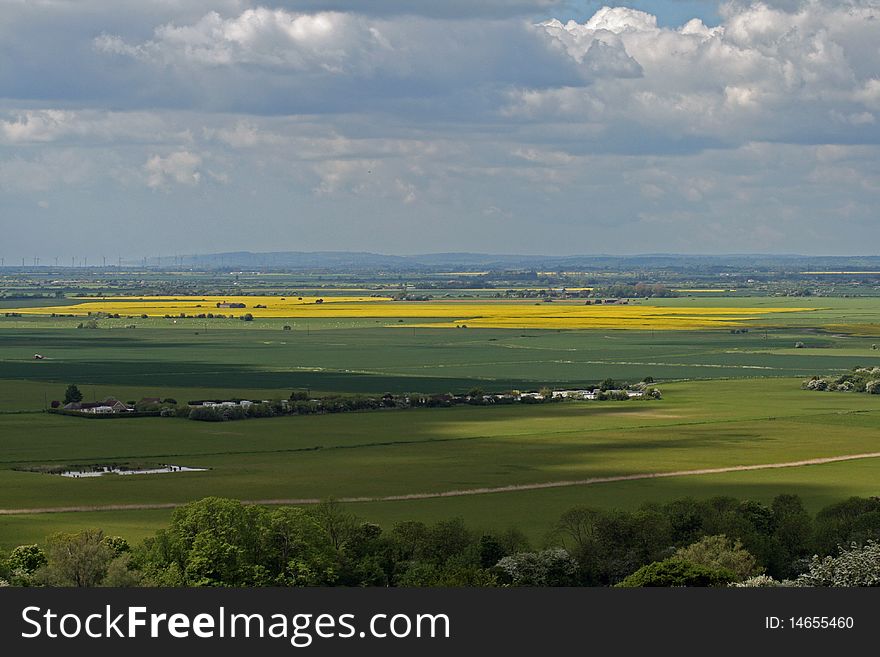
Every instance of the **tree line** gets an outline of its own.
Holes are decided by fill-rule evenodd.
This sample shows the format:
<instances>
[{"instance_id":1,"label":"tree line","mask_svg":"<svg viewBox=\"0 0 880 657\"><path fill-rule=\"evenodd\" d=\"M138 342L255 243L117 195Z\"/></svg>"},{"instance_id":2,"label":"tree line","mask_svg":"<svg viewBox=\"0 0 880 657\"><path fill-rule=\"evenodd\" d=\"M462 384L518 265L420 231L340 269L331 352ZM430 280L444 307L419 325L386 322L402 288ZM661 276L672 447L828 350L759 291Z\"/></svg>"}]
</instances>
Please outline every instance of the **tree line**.
<instances>
[{"instance_id":1,"label":"tree line","mask_svg":"<svg viewBox=\"0 0 880 657\"><path fill-rule=\"evenodd\" d=\"M196 501L174 510L169 526L136 545L94 529L52 535L43 545L21 545L0 557L0 579L5 586L225 586L248 587L279 586L478 587L517 586L878 586L880 577L880 498L852 498L827 507L812 517L796 495L778 495L770 504L719 496L707 500L681 499L663 504L646 504L634 512L576 507L564 512L548 535L535 545L517 528L500 531L476 531L457 518L436 522L405 521L386 529L362 520L333 499L310 507L264 507L213 496Z\"/></svg>"},{"instance_id":2,"label":"tree line","mask_svg":"<svg viewBox=\"0 0 880 657\"><path fill-rule=\"evenodd\" d=\"M331 414L358 411L449 407L461 405L484 406L497 405L559 403L567 401L569 397L554 395L553 388L543 387L536 393L523 394L517 390L489 394L481 388L476 387L464 393L421 394L417 393L373 395L330 395L314 398L307 392L295 391L286 399L260 400L245 400L235 397L225 400L191 400L181 404L174 398L126 402L134 413L95 415L85 415L93 419L102 418L146 416L151 415L212 422L293 415ZM619 383L609 377L590 389L597 389L596 401L662 400L662 391L650 385L654 380L650 376L635 384ZM67 415L84 415L78 410L64 411L61 405L83 402L83 394L75 384L69 384L62 402L52 401L50 412ZM640 395L631 397L627 391L637 391Z\"/></svg>"}]
</instances>

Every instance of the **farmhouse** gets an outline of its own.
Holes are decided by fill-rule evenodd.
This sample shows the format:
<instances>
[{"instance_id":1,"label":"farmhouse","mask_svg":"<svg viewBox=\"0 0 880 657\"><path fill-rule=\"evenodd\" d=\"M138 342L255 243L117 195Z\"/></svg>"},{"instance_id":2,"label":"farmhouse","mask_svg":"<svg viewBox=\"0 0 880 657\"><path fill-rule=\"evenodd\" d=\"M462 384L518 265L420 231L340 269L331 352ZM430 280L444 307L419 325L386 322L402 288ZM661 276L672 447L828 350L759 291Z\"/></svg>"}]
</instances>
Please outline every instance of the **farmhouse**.
<instances>
[{"instance_id":1,"label":"farmhouse","mask_svg":"<svg viewBox=\"0 0 880 657\"><path fill-rule=\"evenodd\" d=\"M598 398L601 391L598 389L589 390L583 389L577 389L573 390L556 390L552 392L552 397L555 398L588 400L594 400Z\"/></svg>"},{"instance_id":2,"label":"farmhouse","mask_svg":"<svg viewBox=\"0 0 880 657\"><path fill-rule=\"evenodd\" d=\"M95 414L112 414L130 412L132 409L122 402L113 398L109 398L101 402L77 402L69 403L64 406L64 410Z\"/></svg>"},{"instance_id":3,"label":"farmhouse","mask_svg":"<svg viewBox=\"0 0 880 657\"><path fill-rule=\"evenodd\" d=\"M246 409L254 405L254 402L250 400L232 401L220 401L207 400L203 401L196 401L190 402L189 406L198 406L212 408L230 408L239 406ZM265 401L262 403L269 403L271 402L263 400Z\"/></svg>"},{"instance_id":4,"label":"farmhouse","mask_svg":"<svg viewBox=\"0 0 880 657\"><path fill-rule=\"evenodd\" d=\"M231 302L227 302L217 302L216 305L217 308L246 308L246 304L242 303Z\"/></svg>"}]
</instances>

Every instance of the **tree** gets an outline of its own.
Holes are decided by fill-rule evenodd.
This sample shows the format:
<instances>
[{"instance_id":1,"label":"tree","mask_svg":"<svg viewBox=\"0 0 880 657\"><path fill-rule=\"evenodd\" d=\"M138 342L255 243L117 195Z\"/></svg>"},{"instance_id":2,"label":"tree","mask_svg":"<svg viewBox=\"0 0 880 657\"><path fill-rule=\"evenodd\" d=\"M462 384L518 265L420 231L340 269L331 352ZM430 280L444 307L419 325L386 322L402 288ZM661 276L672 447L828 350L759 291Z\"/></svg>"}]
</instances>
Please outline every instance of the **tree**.
<instances>
[{"instance_id":1,"label":"tree","mask_svg":"<svg viewBox=\"0 0 880 657\"><path fill-rule=\"evenodd\" d=\"M596 544L598 531L597 526L603 512L586 507L575 507L563 513L558 522L555 530L556 534L561 540L562 544L568 548L570 552L576 556L591 551Z\"/></svg>"},{"instance_id":2,"label":"tree","mask_svg":"<svg viewBox=\"0 0 880 657\"><path fill-rule=\"evenodd\" d=\"M796 581L800 586L823 587L880 587L880 543L871 540L864 546L860 547L854 544L848 549L841 548L839 556L822 558L814 556L809 566L809 571L801 575Z\"/></svg>"},{"instance_id":3,"label":"tree","mask_svg":"<svg viewBox=\"0 0 880 657\"><path fill-rule=\"evenodd\" d=\"M680 587L684 586L699 587L705 587L724 586L736 579L736 575L728 570L708 567L691 563L677 558L673 558L645 565L615 586L624 588L641 587Z\"/></svg>"},{"instance_id":4,"label":"tree","mask_svg":"<svg viewBox=\"0 0 880 657\"><path fill-rule=\"evenodd\" d=\"M690 498L685 498L668 503L657 509L669 521L670 543L674 545L688 545L698 540L703 533L704 515L703 505L699 502Z\"/></svg>"},{"instance_id":5,"label":"tree","mask_svg":"<svg viewBox=\"0 0 880 657\"><path fill-rule=\"evenodd\" d=\"M356 516L345 508L336 500L331 498L320 503L312 510L312 514L318 524L323 530L333 546L337 550L341 549L354 532L358 525Z\"/></svg>"},{"instance_id":6,"label":"tree","mask_svg":"<svg viewBox=\"0 0 880 657\"><path fill-rule=\"evenodd\" d=\"M142 574L133 566L130 553L123 553L111 561L108 565L106 574L100 586L111 587L135 587L142 585Z\"/></svg>"},{"instance_id":7,"label":"tree","mask_svg":"<svg viewBox=\"0 0 880 657\"><path fill-rule=\"evenodd\" d=\"M78 403L82 401L83 395L75 384L71 384L67 386L64 399L64 404L74 403Z\"/></svg>"},{"instance_id":8,"label":"tree","mask_svg":"<svg viewBox=\"0 0 880 657\"><path fill-rule=\"evenodd\" d=\"M220 422L226 419L221 412L214 407L204 406L193 406L191 407L187 407L189 410L186 416L191 420L215 422Z\"/></svg>"},{"instance_id":9,"label":"tree","mask_svg":"<svg viewBox=\"0 0 880 657\"><path fill-rule=\"evenodd\" d=\"M113 549L107 545L103 532L98 529L89 529L76 533L57 533L48 539L48 564L37 573L38 580L52 586L94 587L102 583L109 565L116 555Z\"/></svg>"},{"instance_id":10,"label":"tree","mask_svg":"<svg viewBox=\"0 0 880 657\"><path fill-rule=\"evenodd\" d=\"M869 540L880 541L880 497L863 498L859 497L852 497L847 500L831 505L819 511L816 517L816 546L820 555L833 554L838 545L863 544Z\"/></svg>"},{"instance_id":11,"label":"tree","mask_svg":"<svg viewBox=\"0 0 880 657\"><path fill-rule=\"evenodd\" d=\"M169 527L144 543L138 558L149 582L165 585L196 586L257 586L271 583L265 575L265 566L269 557L266 546L267 534L266 509L255 506L247 506L236 500L211 497L188 504L175 510Z\"/></svg>"},{"instance_id":12,"label":"tree","mask_svg":"<svg viewBox=\"0 0 880 657\"><path fill-rule=\"evenodd\" d=\"M749 577L759 574L762 570L757 564L755 557L745 550L739 540L732 541L722 533L721 535L705 536L697 542L676 551L674 557L692 564L718 570L721 569L730 571L736 575L737 581L741 581Z\"/></svg>"},{"instance_id":13,"label":"tree","mask_svg":"<svg viewBox=\"0 0 880 657\"><path fill-rule=\"evenodd\" d=\"M496 565L500 560L506 556L506 552L504 548L497 538L490 534L482 536L479 541L479 553L480 565L484 568L490 568Z\"/></svg>"},{"instance_id":14,"label":"tree","mask_svg":"<svg viewBox=\"0 0 880 657\"><path fill-rule=\"evenodd\" d=\"M208 531L202 531L195 536L187 556L185 571L187 581L190 586L227 586L243 585L247 578L244 548L226 536Z\"/></svg>"},{"instance_id":15,"label":"tree","mask_svg":"<svg viewBox=\"0 0 880 657\"><path fill-rule=\"evenodd\" d=\"M576 507L563 514L556 526L555 535L579 563L582 585L607 585L619 581L642 565L667 556L671 540L670 521L657 508L646 508L634 513L619 511L598 511L583 507Z\"/></svg>"},{"instance_id":16,"label":"tree","mask_svg":"<svg viewBox=\"0 0 880 657\"><path fill-rule=\"evenodd\" d=\"M26 574L32 574L47 563L47 559L43 550L36 544L30 545L22 545L18 546L12 550L6 561L9 571L20 571Z\"/></svg>"},{"instance_id":17,"label":"tree","mask_svg":"<svg viewBox=\"0 0 880 657\"><path fill-rule=\"evenodd\" d=\"M123 537L117 536L108 536L104 538L104 542L113 552L116 557L120 556L131 551L130 543Z\"/></svg>"},{"instance_id":18,"label":"tree","mask_svg":"<svg viewBox=\"0 0 880 657\"><path fill-rule=\"evenodd\" d=\"M444 564L464 552L474 541L473 537L460 517L445 521L439 521L429 528L424 542L423 555L424 559L437 564Z\"/></svg>"},{"instance_id":19,"label":"tree","mask_svg":"<svg viewBox=\"0 0 880 657\"><path fill-rule=\"evenodd\" d=\"M811 517L804 507L798 495L783 494L776 497L770 505L773 516L773 529L765 565L770 573L776 577L786 578L795 576L802 571L804 560L812 554L813 546L814 525Z\"/></svg>"},{"instance_id":20,"label":"tree","mask_svg":"<svg viewBox=\"0 0 880 657\"><path fill-rule=\"evenodd\" d=\"M395 561L408 561L421 558L427 540L428 530L427 526L423 523L418 521L405 521L395 525L392 529L393 549Z\"/></svg>"},{"instance_id":21,"label":"tree","mask_svg":"<svg viewBox=\"0 0 880 657\"><path fill-rule=\"evenodd\" d=\"M535 586L552 587L573 586L577 583L578 565L576 560L563 548L552 548L537 553L533 552L518 553L504 558L499 561L496 568L500 573L500 579L514 586Z\"/></svg>"}]
</instances>

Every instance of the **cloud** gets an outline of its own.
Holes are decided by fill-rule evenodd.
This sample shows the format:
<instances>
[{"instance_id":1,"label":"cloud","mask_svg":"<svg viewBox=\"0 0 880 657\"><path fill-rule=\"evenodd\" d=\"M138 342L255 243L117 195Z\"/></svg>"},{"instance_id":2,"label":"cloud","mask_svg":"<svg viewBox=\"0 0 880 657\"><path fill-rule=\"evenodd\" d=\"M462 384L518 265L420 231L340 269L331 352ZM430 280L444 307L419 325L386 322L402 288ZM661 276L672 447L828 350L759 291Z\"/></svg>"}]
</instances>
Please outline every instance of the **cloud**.
<instances>
[{"instance_id":1,"label":"cloud","mask_svg":"<svg viewBox=\"0 0 880 657\"><path fill-rule=\"evenodd\" d=\"M695 18L678 27L661 27L655 15L627 7L603 7L583 23L553 19L532 23L519 19L440 19L392 13L376 15L336 11L307 12L256 6L228 15L212 11L191 22L167 22L155 28L150 39L133 41L107 33L93 39L93 49L111 66L133 66L138 75L164 83L143 85L139 92L160 105L171 101L199 110L273 114L384 114L438 121L577 123L592 149L638 152L684 151L757 140L802 142L880 139L880 73L877 62L880 25L876 0L841 4L814 0L787 9L762 3L723 5L720 24L709 26ZM240 144L267 136L248 133L243 128L224 137ZM316 3L332 9L342 5Z\"/></svg>"},{"instance_id":2,"label":"cloud","mask_svg":"<svg viewBox=\"0 0 880 657\"><path fill-rule=\"evenodd\" d=\"M74 150L64 149L42 153L29 157L18 155L8 158L0 158L0 191L12 193L40 193L61 187L83 188L96 176L102 165L91 158L85 158Z\"/></svg>"},{"instance_id":3,"label":"cloud","mask_svg":"<svg viewBox=\"0 0 880 657\"><path fill-rule=\"evenodd\" d=\"M227 18L214 11L189 24L167 23L156 28L150 40L131 41L107 32L93 39L93 50L107 60L108 67L133 62L144 75L161 75L175 98L241 109L242 104L261 113L309 113L350 109L353 103L366 107L441 95L450 96L456 103L485 93L498 85L525 85L531 87L586 84L596 75L630 73L638 67L604 41L577 61L537 27L522 19L438 20L415 16L378 17L340 12L299 13L281 9L257 7ZM201 98L193 98L190 81L196 75L205 91Z\"/></svg>"},{"instance_id":4,"label":"cloud","mask_svg":"<svg viewBox=\"0 0 880 657\"><path fill-rule=\"evenodd\" d=\"M586 59L596 44L601 44L632 67L604 65L606 75L589 87L513 91L505 114L541 121L558 120L600 122L610 132L627 125L635 128L634 137L641 138L647 133L706 138L732 144L758 139L805 142L855 139L878 141L880 134L874 127L880 104L880 87L877 44L880 40L880 13L876 2L842 3L804 2L790 12L758 2L747 6L725 5L721 24L710 28L695 18L679 28L661 28L653 15L632 9L604 7L585 23L552 21L540 25L576 59ZM615 130L610 136L620 144L625 142Z\"/></svg>"},{"instance_id":5,"label":"cloud","mask_svg":"<svg viewBox=\"0 0 880 657\"><path fill-rule=\"evenodd\" d=\"M300 0L295 4L299 11L337 11L356 12L374 15L416 15L437 18L488 17L506 17L526 14L531 15L549 12L566 4L566 0L399 0L371 0L367 3L362 0Z\"/></svg>"},{"instance_id":6,"label":"cloud","mask_svg":"<svg viewBox=\"0 0 880 657\"><path fill-rule=\"evenodd\" d=\"M62 207L90 226L137 216L165 217L164 230L190 231L207 250L204 227L211 226L210 245L249 248L366 248L385 251L442 250L575 251L814 250L855 248L880 238L876 210L880 194L880 0L810 0L725 3L715 17L670 22L668 4L651 11L607 6L573 22L571 3L538 0L470 2L303 0L297 3L209 0L114 3L107 0L7 2L0 30L0 178L5 216L47 221ZM240 234L241 216L258 216L263 230ZM31 225L23 220L6 244L25 244ZM181 211L191 218L186 227L177 224ZM51 210L41 211L40 200L51 200Z\"/></svg>"},{"instance_id":7,"label":"cloud","mask_svg":"<svg viewBox=\"0 0 880 657\"><path fill-rule=\"evenodd\" d=\"M150 157L144 165L147 187L156 188L164 187L171 183L190 186L198 185L201 179L199 168L202 163L202 157L185 150L171 153L164 157L157 154Z\"/></svg>"},{"instance_id":8,"label":"cloud","mask_svg":"<svg viewBox=\"0 0 880 657\"><path fill-rule=\"evenodd\" d=\"M370 65L372 51L390 47L378 30L371 27L365 19L348 14L332 12L309 14L293 14L280 9L259 8L247 10L235 18L225 19L217 12L210 12L192 25L167 24L156 29L154 39L142 44L130 45L117 36L105 34L95 38L96 50L170 65L182 60L198 65L217 66L236 64L255 65L297 72L316 71L334 74L364 70Z\"/></svg>"},{"instance_id":9,"label":"cloud","mask_svg":"<svg viewBox=\"0 0 880 657\"><path fill-rule=\"evenodd\" d=\"M0 143L9 145L33 143L68 142L109 142L130 141L151 142L172 137L178 140L187 138L186 129L174 129L166 119L153 112L114 112L90 110L32 109L11 112L9 118L2 118L3 113L0 109Z\"/></svg>"}]
</instances>

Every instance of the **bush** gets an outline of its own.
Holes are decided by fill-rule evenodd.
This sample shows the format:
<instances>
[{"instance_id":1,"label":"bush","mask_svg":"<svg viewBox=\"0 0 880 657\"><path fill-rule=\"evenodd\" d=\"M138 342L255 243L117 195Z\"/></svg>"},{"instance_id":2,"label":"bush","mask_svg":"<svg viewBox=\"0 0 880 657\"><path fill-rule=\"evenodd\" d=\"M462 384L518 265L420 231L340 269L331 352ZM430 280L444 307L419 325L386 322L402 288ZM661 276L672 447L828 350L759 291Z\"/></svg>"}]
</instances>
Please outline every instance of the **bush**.
<instances>
[{"instance_id":1,"label":"bush","mask_svg":"<svg viewBox=\"0 0 880 657\"><path fill-rule=\"evenodd\" d=\"M802 382L802 388L808 390L822 391L857 392L866 392L870 394L880 394L880 368L871 368L855 367L850 371L834 378L815 376Z\"/></svg>"},{"instance_id":2,"label":"bush","mask_svg":"<svg viewBox=\"0 0 880 657\"><path fill-rule=\"evenodd\" d=\"M225 419L221 413L214 407L196 406L191 408L188 416L190 420L217 422L222 421Z\"/></svg>"},{"instance_id":3,"label":"bush","mask_svg":"<svg viewBox=\"0 0 880 657\"><path fill-rule=\"evenodd\" d=\"M725 586L736 579L736 575L729 570L718 568L712 568L695 564L676 558L672 558L663 561L651 563L641 568L615 586L623 588L644 587L704 587Z\"/></svg>"},{"instance_id":4,"label":"bush","mask_svg":"<svg viewBox=\"0 0 880 657\"><path fill-rule=\"evenodd\" d=\"M27 574L32 574L47 563L47 559L45 554L39 546L35 544L23 545L14 548L6 560L7 568L11 571L20 571Z\"/></svg>"},{"instance_id":5,"label":"bush","mask_svg":"<svg viewBox=\"0 0 880 657\"><path fill-rule=\"evenodd\" d=\"M530 552L518 553L501 559L496 565L501 581L514 586L572 586L577 583L578 563L564 548L551 548L538 553Z\"/></svg>"},{"instance_id":6,"label":"bush","mask_svg":"<svg viewBox=\"0 0 880 657\"><path fill-rule=\"evenodd\" d=\"M706 536L685 548L679 548L675 553L674 557L692 564L714 569L728 570L735 574L737 580L742 580L760 573L761 569L757 564L755 557L743 548L742 542L738 539L731 541L726 535L716 535Z\"/></svg>"},{"instance_id":7,"label":"bush","mask_svg":"<svg viewBox=\"0 0 880 657\"><path fill-rule=\"evenodd\" d=\"M823 391L828 390L829 386L829 382L825 379L817 377L813 377L812 379L805 381L802 385L803 389L818 391Z\"/></svg>"},{"instance_id":8,"label":"bush","mask_svg":"<svg viewBox=\"0 0 880 657\"><path fill-rule=\"evenodd\" d=\"M880 586L880 543L872 540L865 545L861 547L853 543L849 549L841 548L839 556L821 558L815 555L810 563L808 572L801 575L796 581L800 586L821 587L875 587Z\"/></svg>"},{"instance_id":9,"label":"bush","mask_svg":"<svg viewBox=\"0 0 880 657\"><path fill-rule=\"evenodd\" d=\"M767 575L758 575L739 582L731 583L730 587L745 588L766 588L773 587L790 586L792 583L779 581Z\"/></svg>"}]
</instances>

